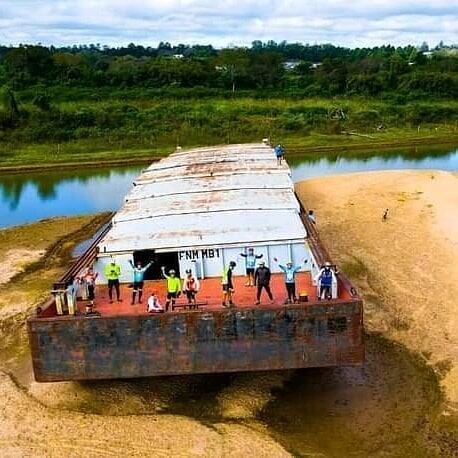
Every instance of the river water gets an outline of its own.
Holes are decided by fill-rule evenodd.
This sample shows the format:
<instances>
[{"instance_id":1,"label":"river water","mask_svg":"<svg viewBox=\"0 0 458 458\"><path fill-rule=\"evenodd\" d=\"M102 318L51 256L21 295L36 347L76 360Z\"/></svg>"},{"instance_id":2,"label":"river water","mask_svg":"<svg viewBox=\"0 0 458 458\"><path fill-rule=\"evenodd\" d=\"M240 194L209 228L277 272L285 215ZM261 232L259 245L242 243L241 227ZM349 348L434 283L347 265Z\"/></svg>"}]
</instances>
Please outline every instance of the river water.
<instances>
[{"instance_id":1,"label":"river water","mask_svg":"<svg viewBox=\"0 0 458 458\"><path fill-rule=\"evenodd\" d=\"M76 166L74 170L38 172L0 175L0 228L27 223L56 216L85 214L118 209L122 203L123 198L130 188L135 177L140 173L142 166L131 166L89 169L80 169ZM342 173L395 169L423 169L458 170L458 148L449 146L427 147L398 150L371 151L367 153L346 153L322 156L316 155L293 155L287 160L292 169L293 180L298 181L309 178Z\"/></svg>"}]
</instances>

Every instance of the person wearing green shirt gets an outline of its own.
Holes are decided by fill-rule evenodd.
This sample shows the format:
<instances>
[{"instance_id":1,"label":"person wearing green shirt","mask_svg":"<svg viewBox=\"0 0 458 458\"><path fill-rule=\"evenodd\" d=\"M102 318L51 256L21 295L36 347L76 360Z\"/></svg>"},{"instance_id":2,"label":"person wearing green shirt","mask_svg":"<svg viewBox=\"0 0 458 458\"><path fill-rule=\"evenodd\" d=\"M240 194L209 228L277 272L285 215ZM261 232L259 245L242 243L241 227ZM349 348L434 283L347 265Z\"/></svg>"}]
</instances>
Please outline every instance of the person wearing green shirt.
<instances>
[{"instance_id":1,"label":"person wearing green shirt","mask_svg":"<svg viewBox=\"0 0 458 458\"><path fill-rule=\"evenodd\" d=\"M119 265L115 261L113 257L110 262L111 263L106 264L104 270L104 274L108 282L108 291L109 295L110 303L113 303L112 296L112 291L114 287L116 293L116 297L118 302L122 302L122 299L120 297L120 288L119 279L121 275L121 269Z\"/></svg>"},{"instance_id":2,"label":"person wearing green shirt","mask_svg":"<svg viewBox=\"0 0 458 458\"><path fill-rule=\"evenodd\" d=\"M165 310L168 311L170 303L172 304L172 312L174 307L176 300L181 294L181 282L180 278L176 277L176 274L174 269L169 270L168 276L165 271L165 267L163 265L161 268L163 276L167 281L167 299L165 305Z\"/></svg>"}]
</instances>

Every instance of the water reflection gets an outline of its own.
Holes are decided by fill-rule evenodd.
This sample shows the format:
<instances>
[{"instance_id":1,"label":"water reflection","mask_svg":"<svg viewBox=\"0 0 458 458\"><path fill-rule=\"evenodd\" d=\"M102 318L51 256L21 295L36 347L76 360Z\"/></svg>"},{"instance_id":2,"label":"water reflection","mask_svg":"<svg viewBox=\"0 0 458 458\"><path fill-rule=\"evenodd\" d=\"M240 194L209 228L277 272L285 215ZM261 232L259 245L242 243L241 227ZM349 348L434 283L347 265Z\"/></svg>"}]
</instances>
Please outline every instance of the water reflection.
<instances>
[{"instance_id":1,"label":"water reflection","mask_svg":"<svg viewBox=\"0 0 458 458\"><path fill-rule=\"evenodd\" d=\"M427 147L414 147L407 149L393 149L381 151L356 152L348 151L336 154L310 154L306 156L294 156L289 158L288 162L291 166L294 180L299 181L308 178L345 173L365 171L415 169L433 169L453 171L458 169L458 149L441 146L429 146Z\"/></svg>"},{"instance_id":2,"label":"water reflection","mask_svg":"<svg viewBox=\"0 0 458 458\"><path fill-rule=\"evenodd\" d=\"M108 210L116 210L121 204L124 196L130 188L134 179L139 173L141 166L133 167L116 167L112 168L54 171L24 174L10 174L0 176L0 213L2 217L0 221L0 227L5 227L17 224L21 224L45 218L64 215L82 214Z\"/></svg>"},{"instance_id":3,"label":"water reflection","mask_svg":"<svg viewBox=\"0 0 458 458\"><path fill-rule=\"evenodd\" d=\"M95 169L80 169L75 166L75 170L55 171L0 175L0 227L22 224L49 217L81 214L118 209L131 186L132 182L143 166L118 167ZM357 152L347 151L337 154L313 154L290 156L288 161L292 169L293 179L297 181L313 177L362 171L397 169L425 169L458 170L458 149L447 146L429 146L379 151Z\"/></svg>"}]
</instances>

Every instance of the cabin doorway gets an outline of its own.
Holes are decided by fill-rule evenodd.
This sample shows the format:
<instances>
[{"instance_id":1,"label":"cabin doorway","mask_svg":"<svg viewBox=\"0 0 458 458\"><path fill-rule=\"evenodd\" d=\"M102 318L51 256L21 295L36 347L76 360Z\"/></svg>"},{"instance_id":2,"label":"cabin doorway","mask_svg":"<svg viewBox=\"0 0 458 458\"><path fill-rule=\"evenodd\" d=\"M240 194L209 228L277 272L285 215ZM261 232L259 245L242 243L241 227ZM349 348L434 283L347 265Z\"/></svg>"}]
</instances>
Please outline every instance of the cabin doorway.
<instances>
[{"instance_id":1,"label":"cabin doorway","mask_svg":"<svg viewBox=\"0 0 458 458\"><path fill-rule=\"evenodd\" d=\"M163 278L161 270L161 266L165 267L167 274L170 269L174 269L178 277L179 275L179 261L177 252L167 253L157 253L153 250L141 250L133 253L134 263L141 262L143 267L144 266L153 260L153 264L145 273L144 280L157 280Z\"/></svg>"}]
</instances>

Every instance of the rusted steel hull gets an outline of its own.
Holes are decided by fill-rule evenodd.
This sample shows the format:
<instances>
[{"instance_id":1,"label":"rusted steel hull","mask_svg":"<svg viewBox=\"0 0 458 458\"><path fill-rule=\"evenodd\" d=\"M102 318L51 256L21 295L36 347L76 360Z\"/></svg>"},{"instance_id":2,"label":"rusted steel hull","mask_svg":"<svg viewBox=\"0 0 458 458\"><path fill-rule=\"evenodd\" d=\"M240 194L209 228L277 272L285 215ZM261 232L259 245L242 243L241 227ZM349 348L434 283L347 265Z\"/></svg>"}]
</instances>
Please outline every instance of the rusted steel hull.
<instances>
[{"instance_id":1,"label":"rusted steel hull","mask_svg":"<svg viewBox=\"0 0 458 458\"><path fill-rule=\"evenodd\" d=\"M28 325L35 377L39 382L159 376L166 375L303 368L362 364L364 357L362 314L362 303L359 299L331 304L305 305L205 312L171 313L148 316L88 317L29 318Z\"/></svg>"}]
</instances>

